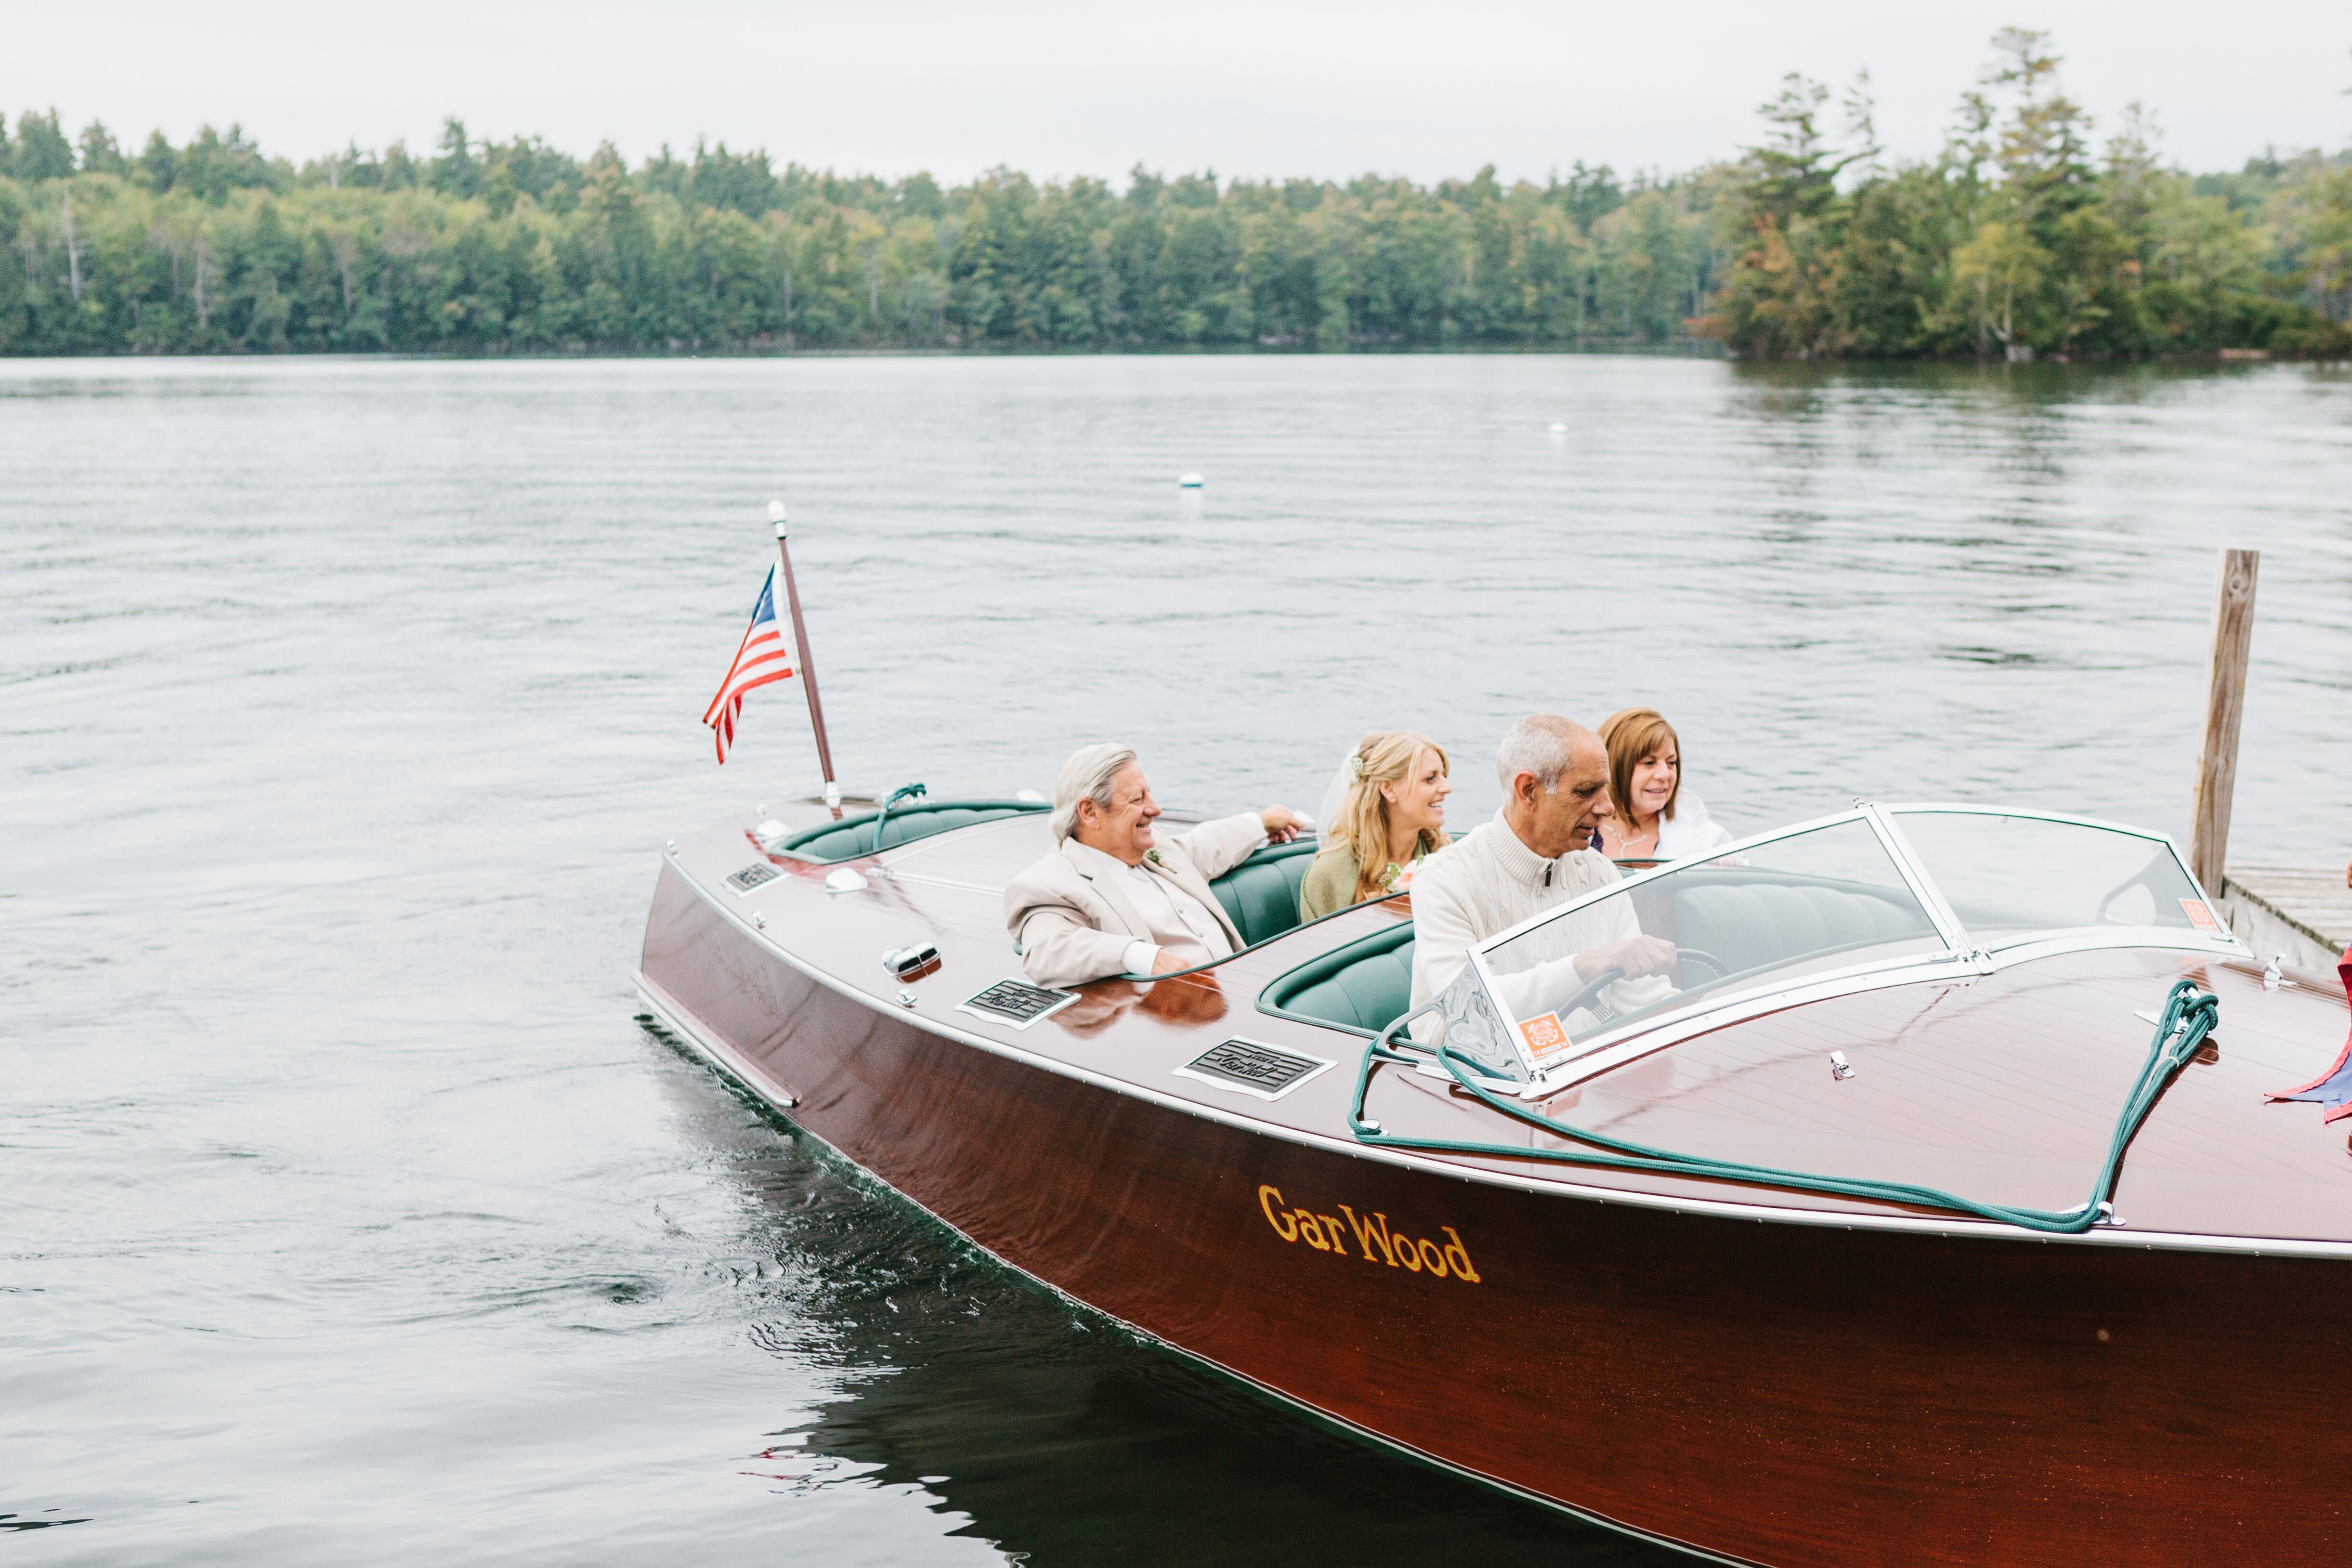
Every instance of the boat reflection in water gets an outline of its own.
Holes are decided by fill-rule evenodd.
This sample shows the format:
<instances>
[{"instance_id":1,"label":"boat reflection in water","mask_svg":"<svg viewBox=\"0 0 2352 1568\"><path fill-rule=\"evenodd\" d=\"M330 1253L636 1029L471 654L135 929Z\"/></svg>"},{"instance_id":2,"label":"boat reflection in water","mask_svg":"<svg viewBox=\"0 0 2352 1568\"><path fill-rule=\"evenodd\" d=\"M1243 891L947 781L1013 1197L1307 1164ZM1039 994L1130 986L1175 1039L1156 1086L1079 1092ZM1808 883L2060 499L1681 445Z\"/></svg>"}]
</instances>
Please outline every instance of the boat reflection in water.
<instances>
[{"instance_id":1,"label":"boat reflection in water","mask_svg":"<svg viewBox=\"0 0 2352 1568\"><path fill-rule=\"evenodd\" d=\"M2263 1100L2324 1070L2346 1037L2346 997L2328 977L2267 973L2230 936L2163 838L2074 819L1954 807L1865 807L1628 880L1486 942L1446 1002L1444 1058L1400 1037L1412 931L1403 900L1296 925L1294 893L1307 846L1266 850L1217 889L1251 946L1202 975L1042 994L1022 985L1001 922L1000 887L1051 843L1040 808L1004 800L716 826L675 842L657 878L639 984L657 1019L773 1106L1005 1262L1159 1341L1382 1442L1634 1535L1732 1560L1776 1563L2341 1562L2352 1546L2331 1485L2352 1451L2325 1374L2352 1318L2352 1167L2312 1110ZM995 1429L1023 1440L979 1447L951 1492L992 1538L1022 1493L982 1479L1034 1464L1022 1412L1083 1423L1108 1400L1230 1401L1192 1472L1205 1489L1345 1451L1239 1394L1093 1352L1058 1395L1051 1352L909 1371L903 1420L877 1385L819 1435L846 1454L919 1431L920 1461ZM1579 932L1622 922L1623 910L1680 954L1664 979L1578 973ZM1132 1490L1111 1489L1101 1508L1023 1527L1080 1547L1133 1538ZM1039 1301L1030 1309L1062 1344L1069 1319Z\"/></svg>"}]
</instances>

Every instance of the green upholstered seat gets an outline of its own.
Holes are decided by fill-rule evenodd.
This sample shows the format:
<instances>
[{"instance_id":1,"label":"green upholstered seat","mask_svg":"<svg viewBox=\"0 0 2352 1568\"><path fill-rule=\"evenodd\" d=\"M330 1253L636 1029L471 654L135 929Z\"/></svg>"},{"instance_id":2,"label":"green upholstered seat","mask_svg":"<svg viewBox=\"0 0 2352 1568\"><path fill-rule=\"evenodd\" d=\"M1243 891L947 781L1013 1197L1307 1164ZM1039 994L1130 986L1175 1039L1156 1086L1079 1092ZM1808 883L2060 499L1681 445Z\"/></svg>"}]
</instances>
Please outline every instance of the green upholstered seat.
<instances>
[{"instance_id":1,"label":"green upholstered seat","mask_svg":"<svg viewBox=\"0 0 2352 1568\"><path fill-rule=\"evenodd\" d=\"M1679 944L1709 952L1722 961L1735 977L1771 967L1801 955L1935 934L1920 912L1867 887L1738 868L1700 871L1674 887L1674 924ZM1410 1005L1414 930L1410 921L1339 946L1276 978L1258 995L1261 1012L1370 1037L1403 1014Z\"/></svg>"},{"instance_id":2,"label":"green upholstered seat","mask_svg":"<svg viewBox=\"0 0 2352 1568\"><path fill-rule=\"evenodd\" d=\"M1263 847L1234 868L1211 881L1210 886L1247 945L1254 945L1299 925L1299 889L1318 846L1315 840L1302 838L1287 844Z\"/></svg>"},{"instance_id":3,"label":"green upholstered seat","mask_svg":"<svg viewBox=\"0 0 2352 1568\"><path fill-rule=\"evenodd\" d=\"M1396 927L1349 942L1276 978L1258 996L1260 1010L1277 1016L1323 1025L1368 1037L1376 1034L1408 1010L1414 945L1412 922L1403 921Z\"/></svg>"},{"instance_id":4,"label":"green upholstered seat","mask_svg":"<svg viewBox=\"0 0 2352 1568\"><path fill-rule=\"evenodd\" d=\"M783 840L776 852L819 863L831 863L872 854L941 832L1028 813L1043 813L1051 809L1045 803L1013 800L914 802L893 807L882 824L878 846L873 826L879 812L868 812L803 830Z\"/></svg>"},{"instance_id":5,"label":"green upholstered seat","mask_svg":"<svg viewBox=\"0 0 2352 1568\"><path fill-rule=\"evenodd\" d=\"M1916 904L1897 890L1902 902L1862 886L1738 868L1696 869L1675 879L1673 936L1679 946L1706 952L1722 961L1732 976L1761 972L1799 958L1934 935L1934 928Z\"/></svg>"}]
</instances>

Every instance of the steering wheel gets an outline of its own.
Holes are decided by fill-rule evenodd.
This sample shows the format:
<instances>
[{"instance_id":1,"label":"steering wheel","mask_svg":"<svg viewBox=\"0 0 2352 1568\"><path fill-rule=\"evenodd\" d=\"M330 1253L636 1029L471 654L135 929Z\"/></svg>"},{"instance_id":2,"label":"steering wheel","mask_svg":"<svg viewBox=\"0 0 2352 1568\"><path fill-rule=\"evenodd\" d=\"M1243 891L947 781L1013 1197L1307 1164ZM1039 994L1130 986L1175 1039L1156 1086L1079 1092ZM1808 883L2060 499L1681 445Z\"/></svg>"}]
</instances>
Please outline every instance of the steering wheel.
<instances>
[{"instance_id":1,"label":"steering wheel","mask_svg":"<svg viewBox=\"0 0 2352 1568\"><path fill-rule=\"evenodd\" d=\"M1610 984L1626 976L1622 968L1612 967L1584 985L1557 1011L1563 1023L1579 1010L1597 1004L1599 994Z\"/></svg>"},{"instance_id":2,"label":"steering wheel","mask_svg":"<svg viewBox=\"0 0 2352 1568\"><path fill-rule=\"evenodd\" d=\"M1579 1009L1592 1007L1598 1001L1600 993L1617 981L1626 977L1622 968L1612 967L1585 984L1558 1010L1563 1021L1573 1016ZM1713 955L1701 950L1678 947L1675 951L1678 963L1695 961L1713 969L1718 981L1731 973L1727 964Z\"/></svg>"},{"instance_id":3,"label":"steering wheel","mask_svg":"<svg viewBox=\"0 0 2352 1568\"><path fill-rule=\"evenodd\" d=\"M1718 958L1702 950L1678 947L1676 951L1677 963L1697 962L1716 971L1715 978L1718 981L1728 977L1731 973L1729 966Z\"/></svg>"}]
</instances>

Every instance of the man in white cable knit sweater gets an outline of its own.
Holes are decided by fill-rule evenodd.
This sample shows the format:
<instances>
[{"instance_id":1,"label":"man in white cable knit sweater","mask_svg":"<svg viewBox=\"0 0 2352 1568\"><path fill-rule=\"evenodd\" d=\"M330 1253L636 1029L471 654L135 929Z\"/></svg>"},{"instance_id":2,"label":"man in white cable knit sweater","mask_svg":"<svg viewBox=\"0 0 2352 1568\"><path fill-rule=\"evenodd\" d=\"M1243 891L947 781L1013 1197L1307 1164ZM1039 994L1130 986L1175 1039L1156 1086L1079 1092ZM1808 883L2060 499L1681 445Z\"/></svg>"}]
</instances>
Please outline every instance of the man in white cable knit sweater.
<instances>
[{"instance_id":1,"label":"man in white cable knit sweater","mask_svg":"<svg viewBox=\"0 0 2352 1568\"><path fill-rule=\"evenodd\" d=\"M1505 803L1496 817L1426 860L1412 889L1415 932L1411 995L1414 1006L1440 994L1466 966L1470 946L1620 878L1614 863L1591 847L1597 825L1612 816L1606 749L1593 732L1562 717L1538 714L1521 721L1503 738L1496 760ZM1630 900L1618 899L1567 919L1552 937L1560 956L1527 973L1503 979L1508 1005L1521 1017L1543 1010L1535 1005L1537 993L1570 989L1617 968L1628 977L1618 985L1663 992L1664 981L1639 978L1659 975L1675 961L1672 942L1642 934ZM1435 1018L1423 1018L1413 1026L1414 1037L1427 1041L1438 1033ZM1651 998L1618 998L1638 1005Z\"/></svg>"}]
</instances>

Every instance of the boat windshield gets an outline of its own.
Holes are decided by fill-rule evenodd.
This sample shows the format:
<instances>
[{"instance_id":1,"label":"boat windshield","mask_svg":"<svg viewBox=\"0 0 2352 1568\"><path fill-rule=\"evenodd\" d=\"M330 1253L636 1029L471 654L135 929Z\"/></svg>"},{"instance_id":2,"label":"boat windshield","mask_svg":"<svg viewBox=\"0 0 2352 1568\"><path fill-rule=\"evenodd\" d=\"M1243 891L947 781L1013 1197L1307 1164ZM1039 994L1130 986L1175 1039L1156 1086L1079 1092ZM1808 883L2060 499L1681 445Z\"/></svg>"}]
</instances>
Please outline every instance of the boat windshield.
<instances>
[{"instance_id":1,"label":"boat windshield","mask_svg":"<svg viewBox=\"0 0 2352 1568\"><path fill-rule=\"evenodd\" d=\"M2096 825L1979 811L1901 807L1889 813L1921 868L1975 943L1993 951L2067 930L2123 927L2221 935L2221 925L2171 847L2163 838Z\"/></svg>"},{"instance_id":2,"label":"boat windshield","mask_svg":"<svg viewBox=\"0 0 2352 1568\"><path fill-rule=\"evenodd\" d=\"M1950 950L1871 822L1859 816L1672 868L1579 905L1480 951L1497 1007L1510 1019L1528 1068L1536 1071L1575 1053L1582 1040L1636 1018L1685 1004L1701 994L1738 990L1871 961L1944 954ZM1672 949L1670 962L1656 973L1632 973L1653 966Z\"/></svg>"},{"instance_id":3,"label":"boat windshield","mask_svg":"<svg viewBox=\"0 0 2352 1568\"><path fill-rule=\"evenodd\" d=\"M2056 937L2104 944L2139 940L2231 942L2231 939L2165 838L2094 823L1959 807L1875 807L1650 873L1591 896L1476 949L1479 971L1527 1070L1536 1075L1644 1019L1853 971L1895 969L1979 948L1989 953Z\"/></svg>"}]
</instances>

